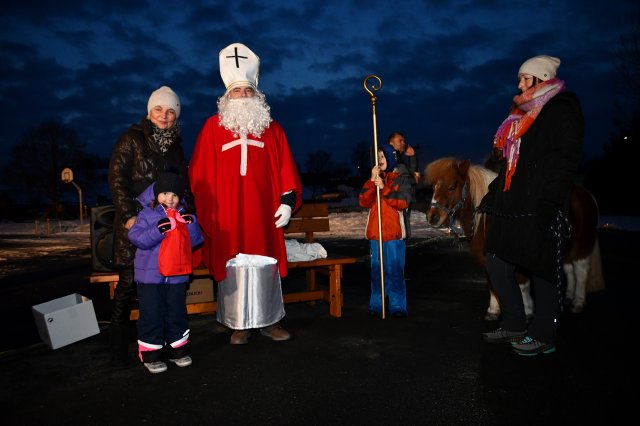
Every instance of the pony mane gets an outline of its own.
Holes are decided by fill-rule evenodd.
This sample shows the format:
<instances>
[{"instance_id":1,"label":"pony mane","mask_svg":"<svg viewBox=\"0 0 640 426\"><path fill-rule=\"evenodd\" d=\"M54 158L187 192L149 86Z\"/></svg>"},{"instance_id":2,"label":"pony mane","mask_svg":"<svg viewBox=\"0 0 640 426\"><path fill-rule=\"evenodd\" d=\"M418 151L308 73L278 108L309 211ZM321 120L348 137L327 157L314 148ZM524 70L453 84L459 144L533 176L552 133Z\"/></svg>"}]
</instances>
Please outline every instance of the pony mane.
<instances>
[{"instance_id":1,"label":"pony mane","mask_svg":"<svg viewBox=\"0 0 640 426\"><path fill-rule=\"evenodd\" d=\"M470 165L468 173L469 177L470 185L469 191L474 207L478 207L482 199L488 191L489 184L496 178L497 174L491 170L478 165Z\"/></svg>"},{"instance_id":2,"label":"pony mane","mask_svg":"<svg viewBox=\"0 0 640 426\"><path fill-rule=\"evenodd\" d=\"M457 168L458 160L453 157L444 157L433 161L426 166L425 173L426 181L430 186L436 178L444 174L444 171Z\"/></svg>"},{"instance_id":3,"label":"pony mane","mask_svg":"<svg viewBox=\"0 0 640 426\"><path fill-rule=\"evenodd\" d=\"M470 165L468 173L470 185L469 191L474 208L477 208L488 191L488 187L491 181L495 179L497 175L494 171L478 165ZM473 225L472 234L475 235L477 231L481 221L484 222L484 217L485 213L479 213L479 219L475 220Z\"/></svg>"}]
</instances>

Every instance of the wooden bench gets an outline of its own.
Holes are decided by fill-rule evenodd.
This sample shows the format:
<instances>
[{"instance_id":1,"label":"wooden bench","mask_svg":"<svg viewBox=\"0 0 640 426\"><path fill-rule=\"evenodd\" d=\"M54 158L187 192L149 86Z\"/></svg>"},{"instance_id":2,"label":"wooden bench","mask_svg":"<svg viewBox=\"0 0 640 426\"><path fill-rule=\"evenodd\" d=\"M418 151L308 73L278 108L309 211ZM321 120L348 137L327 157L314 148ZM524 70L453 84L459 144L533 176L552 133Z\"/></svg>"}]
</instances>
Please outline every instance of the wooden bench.
<instances>
[{"instance_id":1,"label":"wooden bench","mask_svg":"<svg viewBox=\"0 0 640 426\"><path fill-rule=\"evenodd\" d=\"M356 263L356 258L330 254L328 257L309 261L288 262L288 270L304 269L306 274L306 290L295 292L285 292L282 297L285 303L324 301L329 304L329 314L334 317L341 317L341 311L343 303L341 284L343 265ZM328 208L325 203L312 203L303 205L291 219L285 230L285 234L304 234L304 243L315 243L315 233L330 231ZM108 283L112 300L118 280L118 272L93 272L89 278L90 283ZM200 301L192 303L187 300L187 314L204 314L215 313L217 306L216 301ZM193 280L210 280L212 288L214 283L206 267L193 270ZM317 272L328 277L328 286L318 286L316 279ZM131 313L131 320L138 319L139 313L135 308Z\"/></svg>"}]
</instances>

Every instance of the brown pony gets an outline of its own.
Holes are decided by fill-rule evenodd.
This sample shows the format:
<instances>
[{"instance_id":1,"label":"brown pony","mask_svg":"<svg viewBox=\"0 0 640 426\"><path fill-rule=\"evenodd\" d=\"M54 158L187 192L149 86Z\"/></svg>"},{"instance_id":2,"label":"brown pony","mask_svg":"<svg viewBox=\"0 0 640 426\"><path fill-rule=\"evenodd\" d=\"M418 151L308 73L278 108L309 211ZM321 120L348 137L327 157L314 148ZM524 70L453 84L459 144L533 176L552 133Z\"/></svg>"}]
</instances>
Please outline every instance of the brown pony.
<instances>
[{"instance_id":1,"label":"brown pony","mask_svg":"<svg viewBox=\"0 0 640 426\"><path fill-rule=\"evenodd\" d=\"M476 261L484 268L485 263L484 246L486 231L490 225L490 217L474 212L488 190L489 183L497 176L495 172L483 167L471 164L469 160L458 160L449 156L432 162L425 167L425 181L432 187L433 193L431 204L426 213L427 222L434 227L447 226L462 239L468 240L470 252ZM569 219L572 229L571 235L564 254L563 265L567 281L565 300L571 303L571 312L579 312L584 308L586 292L602 289L604 285L597 234L598 218L598 208L594 198L584 187L574 186L571 196ZM521 286L526 313L529 317L533 312L533 302L529 293L529 279L524 275L519 275L518 280ZM496 320L500 313L499 303L487 277L487 281L490 293L490 301L485 318L489 320Z\"/></svg>"}]
</instances>

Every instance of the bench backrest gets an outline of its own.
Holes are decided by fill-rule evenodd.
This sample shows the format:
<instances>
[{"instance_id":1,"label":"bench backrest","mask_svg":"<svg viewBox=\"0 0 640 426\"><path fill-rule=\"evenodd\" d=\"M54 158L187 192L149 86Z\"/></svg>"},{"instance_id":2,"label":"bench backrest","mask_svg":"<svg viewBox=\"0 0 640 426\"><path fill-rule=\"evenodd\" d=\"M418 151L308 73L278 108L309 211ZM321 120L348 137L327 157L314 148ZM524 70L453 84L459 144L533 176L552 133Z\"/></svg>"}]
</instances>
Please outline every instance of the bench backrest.
<instances>
[{"instance_id":1,"label":"bench backrest","mask_svg":"<svg viewBox=\"0 0 640 426\"><path fill-rule=\"evenodd\" d=\"M330 231L328 213L329 215L327 203L310 203L308 204L303 204L301 208L293 215L289 223L285 228L285 234L301 233L305 233L305 243L314 243L314 232Z\"/></svg>"}]
</instances>

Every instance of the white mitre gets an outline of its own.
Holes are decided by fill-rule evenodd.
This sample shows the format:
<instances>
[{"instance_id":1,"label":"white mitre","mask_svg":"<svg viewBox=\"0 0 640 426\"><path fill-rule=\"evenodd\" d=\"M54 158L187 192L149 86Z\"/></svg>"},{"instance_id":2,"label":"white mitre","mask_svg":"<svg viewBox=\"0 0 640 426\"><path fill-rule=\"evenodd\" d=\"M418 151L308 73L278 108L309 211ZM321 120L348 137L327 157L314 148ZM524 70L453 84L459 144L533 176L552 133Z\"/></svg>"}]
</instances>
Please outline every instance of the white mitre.
<instances>
[{"instance_id":1,"label":"white mitre","mask_svg":"<svg viewBox=\"0 0 640 426\"><path fill-rule=\"evenodd\" d=\"M219 55L220 73L227 91L237 87L244 87L249 86L256 90L258 85L259 67L259 57L246 46L240 43L233 43L221 50Z\"/></svg>"}]
</instances>

